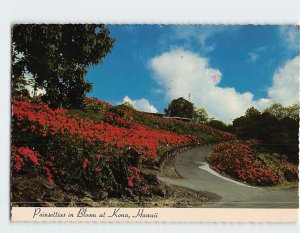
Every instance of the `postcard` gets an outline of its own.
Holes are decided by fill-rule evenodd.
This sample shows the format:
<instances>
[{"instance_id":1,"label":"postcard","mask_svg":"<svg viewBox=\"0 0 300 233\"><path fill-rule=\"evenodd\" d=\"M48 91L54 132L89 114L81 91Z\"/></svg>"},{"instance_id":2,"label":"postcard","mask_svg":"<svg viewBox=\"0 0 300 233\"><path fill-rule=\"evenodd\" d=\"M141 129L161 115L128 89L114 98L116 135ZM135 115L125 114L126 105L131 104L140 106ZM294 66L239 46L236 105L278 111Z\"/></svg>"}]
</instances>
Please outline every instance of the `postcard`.
<instances>
[{"instance_id":1,"label":"postcard","mask_svg":"<svg viewBox=\"0 0 300 233\"><path fill-rule=\"evenodd\" d=\"M299 48L300 34L298 25L285 25L133 24L13 24L11 30L12 41L11 48L11 221L56 221L127 222L296 222L298 213L299 159L298 139L299 123Z\"/></svg>"}]
</instances>

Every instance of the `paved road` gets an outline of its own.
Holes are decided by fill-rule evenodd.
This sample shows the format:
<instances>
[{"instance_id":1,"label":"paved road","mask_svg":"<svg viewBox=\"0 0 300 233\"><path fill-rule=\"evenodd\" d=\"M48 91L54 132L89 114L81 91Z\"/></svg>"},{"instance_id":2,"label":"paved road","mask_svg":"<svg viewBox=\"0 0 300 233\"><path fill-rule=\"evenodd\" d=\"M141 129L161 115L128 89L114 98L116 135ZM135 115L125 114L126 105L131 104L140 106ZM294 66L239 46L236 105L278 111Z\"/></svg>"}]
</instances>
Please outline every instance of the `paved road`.
<instances>
[{"instance_id":1,"label":"paved road","mask_svg":"<svg viewBox=\"0 0 300 233\"><path fill-rule=\"evenodd\" d=\"M205 169L206 159L213 150L213 146L207 146L193 149L185 152L177 156L174 166L176 171L182 178L173 179L162 177L158 178L167 183L184 187L199 191L210 198L211 203L205 207L219 208L217 207L252 208L298 208L298 187L286 189L268 190L264 188L246 186L242 184L232 182L231 180L213 174Z\"/></svg>"}]
</instances>

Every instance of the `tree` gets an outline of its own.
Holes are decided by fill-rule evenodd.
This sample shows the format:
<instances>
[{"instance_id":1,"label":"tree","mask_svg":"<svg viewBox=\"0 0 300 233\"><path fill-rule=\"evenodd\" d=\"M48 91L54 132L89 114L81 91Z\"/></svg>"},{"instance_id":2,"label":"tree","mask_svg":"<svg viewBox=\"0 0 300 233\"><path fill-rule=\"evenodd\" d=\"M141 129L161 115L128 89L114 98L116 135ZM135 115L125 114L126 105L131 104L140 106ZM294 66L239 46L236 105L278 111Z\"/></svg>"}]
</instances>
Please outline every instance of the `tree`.
<instances>
[{"instance_id":1,"label":"tree","mask_svg":"<svg viewBox=\"0 0 300 233\"><path fill-rule=\"evenodd\" d=\"M164 109L165 112L167 116L176 117L188 118L192 119L195 114L194 106L193 103L190 102L186 100L182 97L180 97L180 98L172 100L167 109Z\"/></svg>"},{"instance_id":2,"label":"tree","mask_svg":"<svg viewBox=\"0 0 300 233\"><path fill-rule=\"evenodd\" d=\"M233 126L229 124L230 125L228 125L223 122L219 120L213 119L211 119L207 124L207 125L219 130L229 132L234 133L234 131Z\"/></svg>"},{"instance_id":3,"label":"tree","mask_svg":"<svg viewBox=\"0 0 300 233\"><path fill-rule=\"evenodd\" d=\"M247 109L245 114L245 118L246 117L250 119L255 119L259 118L261 114L258 110L253 107L252 107L248 109Z\"/></svg>"},{"instance_id":4,"label":"tree","mask_svg":"<svg viewBox=\"0 0 300 233\"><path fill-rule=\"evenodd\" d=\"M87 71L89 66L101 63L103 59L112 49L114 42L107 27L102 24L39 24L21 24L13 26L12 33L12 79L13 87L18 85L17 82L24 80L25 73L30 73L34 81L33 86L34 90L41 88L45 89L46 93L43 97L44 101L49 103L50 106L55 108L62 106L71 108L72 107L80 107L86 94L91 90L92 84L83 79Z\"/></svg>"},{"instance_id":5,"label":"tree","mask_svg":"<svg viewBox=\"0 0 300 233\"><path fill-rule=\"evenodd\" d=\"M135 109L132 103L131 103L127 101L123 103L123 105L131 109L135 110Z\"/></svg>"},{"instance_id":6,"label":"tree","mask_svg":"<svg viewBox=\"0 0 300 233\"><path fill-rule=\"evenodd\" d=\"M293 105L286 107L287 111L287 113L286 117L291 119L299 121L297 120L299 120L299 116L300 106L299 104L293 104Z\"/></svg>"},{"instance_id":7,"label":"tree","mask_svg":"<svg viewBox=\"0 0 300 233\"><path fill-rule=\"evenodd\" d=\"M15 76L12 80L12 96L18 96L25 97L23 96L29 97L29 92L26 88L27 85L29 85L29 81L24 78L25 77L19 76Z\"/></svg>"},{"instance_id":8,"label":"tree","mask_svg":"<svg viewBox=\"0 0 300 233\"><path fill-rule=\"evenodd\" d=\"M261 114L258 110L253 107L252 107L248 109L247 109L244 116L242 116L234 120L233 121L233 125L236 130L237 137L240 139L244 139L257 138L257 134L261 133L260 128L261 128L260 124L261 120Z\"/></svg>"},{"instance_id":9,"label":"tree","mask_svg":"<svg viewBox=\"0 0 300 233\"><path fill-rule=\"evenodd\" d=\"M248 109L245 114L245 115L238 118L233 121L233 126L237 133L238 139L257 139L261 141L261 145L263 149L271 152L275 152L287 155L288 158L291 162L298 163L298 144L299 118L297 112L299 111L296 106L284 107L280 104L274 104L266 109L261 113L253 107Z\"/></svg>"},{"instance_id":10,"label":"tree","mask_svg":"<svg viewBox=\"0 0 300 233\"><path fill-rule=\"evenodd\" d=\"M210 120L211 119L208 114L204 108L198 108L200 109L195 109L194 112L193 121L197 123L203 124L207 124Z\"/></svg>"},{"instance_id":11,"label":"tree","mask_svg":"<svg viewBox=\"0 0 300 233\"><path fill-rule=\"evenodd\" d=\"M276 104L273 104L264 110L264 112L267 112L278 119L288 118L296 120L300 119L299 118L299 111L300 107L299 104L294 104L290 106L285 107L278 103L274 103Z\"/></svg>"}]
</instances>

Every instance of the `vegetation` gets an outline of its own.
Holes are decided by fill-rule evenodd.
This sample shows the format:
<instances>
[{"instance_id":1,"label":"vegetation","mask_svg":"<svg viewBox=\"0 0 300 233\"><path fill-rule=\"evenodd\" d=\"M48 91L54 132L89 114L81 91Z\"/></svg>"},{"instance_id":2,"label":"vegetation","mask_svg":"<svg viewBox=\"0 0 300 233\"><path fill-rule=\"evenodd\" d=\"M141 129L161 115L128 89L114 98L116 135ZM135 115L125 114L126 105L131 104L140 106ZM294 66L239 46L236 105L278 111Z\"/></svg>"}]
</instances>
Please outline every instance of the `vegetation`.
<instances>
[{"instance_id":1,"label":"vegetation","mask_svg":"<svg viewBox=\"0 0 300 233\"><path fill-rule=\"evenodd\" d=\"M51 108L63 107L72 108L81 106L85 96L92 88L92 84L83 79L89 66L101 63L103 59L112 49L114 42L107 27L102 24L25 24L20 25L14 25L12 32L12 75L13 95L17 94L26 95L26 90L24 93L24 86L29 84L28 79L24 79L26 74L31 76L31 80L34 91L40 88L45 89L46 93L43 96L43 101L49 103Z\"/></svg>"},{"instance_id":2,"label":"vegetation","mask_svg":"<svg viewBox=\"0 0 300 233\"><path fill-rule=\"evenodd\" d=\"M274 153L279 153L287 155L289 161L298 164L298 148L299 110L299 106L295 105L284 107L279 104L274 104L261 113L253 107L247 110L244 116L238 118L233 121L233 126L237 133L237 138L245 140L252 139L256 139L261 141L261 150L264 151Z\"/></svg>"},{"instance_id":3,"label":"vegetation","mask_svg":"<svg viewBox=\"0 0 300 233\"><path fill-rule=\"evenodd\" d=\"M200 109L195 109L194 111L193 120L194 122L202 124L206 124L210 122L211 120L211 119L208 114L204 108L198 108Z\"/></svg>"},{"instance_id":4,"label":"vegetation","mask_svg":"<svg viewBox=\"0 0 300 233\"><path fill-rule=\"evenodd\" d=\"M191 128L195 128L193 134L197 131L201 132L201 138L207 137L206 142L212 142L221 141L233 138L233 135L219 131L209 127L187 122L183 122L176 120L156 117L136 111L125 105L114 107L102 101L95 99L85 99L83 108L70 110L60 108L53 110L48 105L43 103L37 98L18 98L13 100L12 132L12 168L13 176L29 173L43 174L47 177L50 184L55 184L75 190L96 188L107 191L111 195L121 195L128 188L137 193L146 192L147 188L141 174L141 169L145 166L159 165L165 153L179 146L202 143L200 138L189 133ZM158 123L162 128L149 127L153 121ZM135 119L144 119L144 123L136 121Z\"/></svg>"},{"instance_id":5,"label":"vegetation","mask_svg":"<svg viewBox=\"0 0 300 233\"><path fill-rule=\"evenodd\" d=\"M235 133L235 129L233 128L232 124L226 124L223 122L219 120L212 119L206 124L209 126L222 131L233 133Z\"/></svg>"},{"instance_id":6,"label":"vegetation","mask_svg":"<svg viewBox=\"0 0 300 233\"><path fill-rule=\"evenodd\" d=\"M299 105L284 107L279 104L274 104L261 113L254 108L247 109L245 115L234 120L232 125L227 125L222 122L211 118L203 108L195 109L194 104L181 97L173 100L165 110L166 116L139 112L129 102L119 106L113 106L98 99L85 97L92 87L84 78L89 66L101 63L106 55L111 52L114 42L106 26L101 24L79 25L45 25L29 24L13 26L12 49L12 173L13 177L29 174L45 175L50 185L56 184L71 191L96 189L103 190L111 196L120 196L127 192L143 195L150 192L142 168L159 166L166 153L188 145L201 145L221 142L208 160L215 170L225 173L237 179L256 185L272 185L297 180L299 110ZM43 96L30 98L26 89L26 85L32 85L35 92L38 88L46 89ZM190 123L169 117L190 118ZM258 139L260 143L243 141L249 139ZM232 142L237 136L242 142ZM26 77L30 73L31 81Z\"/></svg>"},{"instance_id":7,"label":"vegetation","mask_svg":"<svg viewBox=\"0 0 300 233\"><path fill-rule=\"evenodd\" d=\"M297 166L287 161L285 157L275 153L261 153L257 148L260 142L251 140L253 141L237 142L228 142L222 143L217 146L212 154L208 159L209 162L216 171L221 173L223 172L238 180L246 182L253 185L263 186L268 185L274 185L298 180L298 170Z\"/></svg>"},{"instance_id":8,"label":"vegetation","mask_svg":"<svg viewBox=\"0 0 300 233\"><path fill-rule=\"evenodd\" d=\"M124 106L118 106L111 109L111 111L117 112L119 114L123 117L127 119L132 120L146 126L159 130L164 130L172 132L178 134L183 134L183 135L187 134L195 136L197 138L198 142L202 144L215 143L219 142L223 140L229 140L234 139L234 135L231 133L224 132L220 130L216 130L216 129L203 124L199 124L191 122L185 122L178 119L168 118L163 116L159 116L149 113L139 112Z\"/></svg>"},{"instance_id":9,"label":"vegetation","mask_svg":"<svg viewBox=\"0 0 300 233\"><path fill-rule=\"evenodd\" d=\"M188 118L192 119L194 115L195 112L193 103L184 99L185 98L181 97L180 98L172 100L168 107L164 110L167 116L174 117Z\"/></svg>"}]
</instances>

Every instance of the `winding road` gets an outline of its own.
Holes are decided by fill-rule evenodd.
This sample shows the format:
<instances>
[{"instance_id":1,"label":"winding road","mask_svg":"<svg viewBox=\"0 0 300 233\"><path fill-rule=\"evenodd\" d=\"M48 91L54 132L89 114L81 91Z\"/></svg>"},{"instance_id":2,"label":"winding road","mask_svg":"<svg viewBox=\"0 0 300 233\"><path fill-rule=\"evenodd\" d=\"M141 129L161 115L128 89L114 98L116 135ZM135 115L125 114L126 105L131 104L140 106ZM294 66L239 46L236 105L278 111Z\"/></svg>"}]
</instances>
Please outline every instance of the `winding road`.
<instances>
[{"instance_id":1,"label":"winding road","mask_svg":"<svg viewBox=\"0 0 300 233\"><path fill-rule=\"evenodd\" d=\"M209 168L206 162L206 158L209 156L213 149L213 146L207 146L205 147L201 147L186 151L177 156L174 165L176 171L181 178L171 179L172 178L159 177L160 180L167 183L184 187L198 191L210 199L210 203L203 207L220 208L218 207L237 208L298 208L298 187L296 187L285 189L268 189L259 187L249 186L227 178L217 174Z\"/></svg>"}]
</instances>

